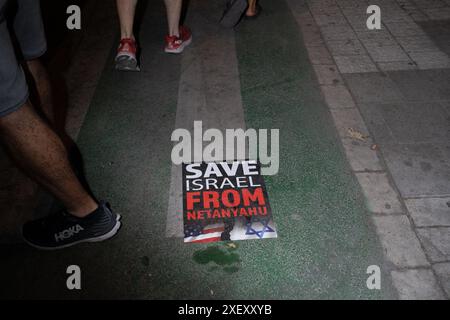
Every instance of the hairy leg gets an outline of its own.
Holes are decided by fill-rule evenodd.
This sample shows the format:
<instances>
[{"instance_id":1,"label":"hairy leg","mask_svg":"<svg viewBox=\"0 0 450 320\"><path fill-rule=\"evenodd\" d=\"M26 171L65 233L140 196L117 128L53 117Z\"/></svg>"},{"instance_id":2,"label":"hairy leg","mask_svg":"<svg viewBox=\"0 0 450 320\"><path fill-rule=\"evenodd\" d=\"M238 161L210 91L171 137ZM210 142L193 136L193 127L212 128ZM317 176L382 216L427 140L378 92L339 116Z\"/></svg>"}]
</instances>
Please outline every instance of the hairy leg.
<instances>
[{"instance_id":1,"label":"hairy leg","mask_svg":"<svg viewBox=\"0 0 450 320\"><path fill-rule=\"evenodd\" d=\"M48 120L55 126L55 112L54 108L52 92L50 80L47 71L38 58L34 60L30 60L26 62L26 66L31 75L32 75L37 92L39 100L41 110Z\"/></svg>"},{"instance_id":2,"label":"hairy leg","mask_svg":"<svg viewBox=\"0 0 450 320\"><path fill-rule=\"evenodd\" d=\"M58 136L54 132L38 115L34 110L31 104L28 101L24 106L17 111L4 117L0 118L0 138L12 157L21 168L32 178L47 189L64 204L67 210L72 214L79 217L83 217L95 210L98 206L95 201L82 186L78 179L74 173L68 160L66 151L63 144Z\"/></svg>"}]
</instances>

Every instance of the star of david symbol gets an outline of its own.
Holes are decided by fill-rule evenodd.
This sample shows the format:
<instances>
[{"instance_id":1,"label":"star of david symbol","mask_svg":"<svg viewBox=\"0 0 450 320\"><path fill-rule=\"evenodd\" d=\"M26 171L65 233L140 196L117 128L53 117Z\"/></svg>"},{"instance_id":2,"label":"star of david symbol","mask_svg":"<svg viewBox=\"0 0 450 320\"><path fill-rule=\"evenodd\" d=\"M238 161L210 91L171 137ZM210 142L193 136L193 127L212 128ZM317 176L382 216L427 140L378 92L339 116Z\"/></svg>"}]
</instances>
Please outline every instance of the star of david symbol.
<instances>
[{"instance_id":1,"label":"star of david symbol","mask_svg":"<svg viewBox=\"0 0 450 320\"><path fill-rule=\"evenodd\" d=\"M268 232L275 232L272 228L268 226L269 222L268 220L264 221L255 221L263 225L262 226L262 230L255 230L255 228L253 226L254 221L247 223L246 227L247 225L246 235L255 235L259 237L261 239L263 238L265 233Z\"/></svg>"}]
</instances>

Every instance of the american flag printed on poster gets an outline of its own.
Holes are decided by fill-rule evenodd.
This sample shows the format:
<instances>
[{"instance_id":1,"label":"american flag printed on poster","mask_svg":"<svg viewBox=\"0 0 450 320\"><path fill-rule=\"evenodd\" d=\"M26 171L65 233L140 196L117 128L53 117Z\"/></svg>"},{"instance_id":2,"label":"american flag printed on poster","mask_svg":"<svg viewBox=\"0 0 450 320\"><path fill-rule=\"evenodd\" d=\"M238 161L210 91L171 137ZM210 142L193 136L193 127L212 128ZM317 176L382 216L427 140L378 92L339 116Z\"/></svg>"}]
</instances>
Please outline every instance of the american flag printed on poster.
<instances>
[{"instance_id":1,"label":"american flag printed on poster","mask_svg":"<svg viewBox=\"0 0 450 320\"><path fill-rule=\"evenodd\" d=\"M225 229L224 223L214 224L208 225L203 228L194 229L190 230L186 230L185 239L184 237L184 242L197 243L205 243L216 242L221 241L221 236Z\"/></svg>"}]
</instances>

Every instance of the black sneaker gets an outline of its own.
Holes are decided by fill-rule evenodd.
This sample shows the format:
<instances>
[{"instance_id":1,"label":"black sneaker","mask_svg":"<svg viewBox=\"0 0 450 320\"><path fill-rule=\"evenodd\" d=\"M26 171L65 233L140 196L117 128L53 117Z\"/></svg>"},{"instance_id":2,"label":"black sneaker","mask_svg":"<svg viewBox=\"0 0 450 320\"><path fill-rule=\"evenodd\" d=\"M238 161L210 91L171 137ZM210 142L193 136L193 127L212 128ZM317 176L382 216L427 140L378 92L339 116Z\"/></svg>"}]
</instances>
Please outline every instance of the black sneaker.
<instances>
[{"instance_id":1,"label":"black sneaker","mask_svg":"<svg viewBox=\"0 0 450 320\"><path fill-rule=\"evenodd\" d=\"M35 248L47 250L58 249L67 247L84 242L96 242L105 240L115 236L121 225L120 216L112 212L105 202L100 202L98 209L93 212L84 218L78 218L64 211L61 211L45 218L29 222L24 225L22 230L25 241Z\"/></svg>"}]
</instances>

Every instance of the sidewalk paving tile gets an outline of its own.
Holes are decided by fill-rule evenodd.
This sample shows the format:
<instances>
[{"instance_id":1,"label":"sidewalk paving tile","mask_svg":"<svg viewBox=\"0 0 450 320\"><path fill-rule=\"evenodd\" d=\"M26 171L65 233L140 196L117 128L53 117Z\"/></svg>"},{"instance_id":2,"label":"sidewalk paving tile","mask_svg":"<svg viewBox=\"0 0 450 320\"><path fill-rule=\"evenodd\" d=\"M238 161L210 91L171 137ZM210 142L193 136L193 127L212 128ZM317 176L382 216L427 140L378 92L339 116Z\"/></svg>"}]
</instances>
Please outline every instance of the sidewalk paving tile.
<instances>
[{"instance_id":1,"label":"sidewalk paving tile","mask_svg":"<svg viewBox=\"0 0 450 320\"><path fill-rule=\"evenodd\" d=\"M376 151L372 149L372 142L370 141L363 142L352 139L347 138L342 140L343 145L348 159L352 168L355 172L364 171L375 171L383 169Z\"/></svg>"},{"instance_id":2,"label":"sidewalk paving tile","mask_svg":"<svg viewBox=\"0 0 450 320\"><path fill-rule=\"evenodd\" d=\"M432 262L450 262L450 227L434 227L432 228L418 228L417 232L426 251Z\"/></svg>"},{"instance_id":3,"label":"sidewalk paving tile","mask_svg":"<svg viewBox=\"0 0 450 320\"><path fill-rule=\"evenodd\" d=\"M330 109L331 113L333 117L336 128L341 138L347 138L351 137L349 131L351 129L359 132L366 137L370 135L361 116L357 108L347 108L345 109Z\"/></svg>"},{"instance_id":4,"label":"sidewalk paving tile","mask_svg":"<svg viewBox=\"0 0 450 320\"><path fill-rule=\"evenodd\" d=\"M450 227L450 197L446 197L442 198L428 198L408 199L404 200L408 210L414 222L417 227L443 226Z\"/></svg>"},{"instance_id":5,"label":"sidewalk paving tile","mask_svg":"<svg viewBox=\"0 0 450 320\"><path fill-rule=\"evenodd\" d=\"M417 270L391 271L391 275L395 285L399 292L399 298L403 300L425 300L446 299L442 291L439 287L435 277L432 271L428 269L419 269Z\"/></svg>"},{"instance_id":6,"label":"sidewalk paving tile","mask_svg":"<svg viewBox=\"0 0 450 320\"><path fill-rule=\"evenodd\" d=\"M377 68L368 55L357 55L353 56L334 56L337 65L341 73L355 73L372 72L376 72Z\"/></svg>"},{"instance_id":7,"label":"sidewalk paving tile","mask_svg":"<svg viewBox=\"0 0 450 320\"><path fill-rule=\"evenodd\" d=\"M327 45L330 51L333 56L339 56L358 55L367 54L365 49L362 45L360 41L356 39L347 39L345 40L335 40L329 41L328 40Z\"/></svg>"},{"instance_id":8,"label":"sidewalk paving tile","mask_svg":"<svg viewBox=\"0 0 450 320\"><path fill-rule=\"evenodd\" d=\"M393 61L389 62L379 62L377 63L378 67L380 70L385 72L397 70L417 70L417 65L412 61Z\"/></svg>"},{"instance_id":9,"label":"sidewalk paving tile","mask_svg":"<svg viewBox=\"0 0 450 320\"><path fill-rule=\"evenodd\" d=\"M365 119L368 119L369 128L373 133L376 141L383 144L402 143L415 144L413 143L436 142L441 142L450 141L450 137L449 122L444 111L439 103L435 102L405 103L399 103L360 104L361 111ZM394 138L390 141L385 139L390 137ZM370 126L373 122L374 126Z\"/></svg>"},{"instance_id":10,"label":"sidewalk paving tile","mask_svg":"<svg viewBox=\"0 0 450 320\"><path fill-rule=\"evenodd\" d=\"M330 65L314 65L314 69L320 85L329 85L342 83L342 79L340 75L336 66L332 64Z\"/></svg>"},{"instance_id":11,"label":"sidewalk paving tile","mask_svg":"<svg viewBox=\"0 0 450 320\"><path fill-rule=\"evenodd\" d=\"M433 265L433 268L437 275L441 284L443 287L448 297L450 297L450 263L438 263Z\"/></svg>"},{"instance_id":12,"label":"sidewalk paving tile","mask_svg":"<svg viewBox=\"0 0 450 320\"><path fill-rule=\"evenodd\" d=\"M419 240L414 232L408 219L404 214L400 216L374 216L373 219L382 243L387 259L391 262L398 268L403 268L426 267L430 265L421 247Z\"/></svg>"},{"instance_id":13,"label":"sidewalk paving tile","mask_svg":"<svg viewBox=\"0 0 450 320\"><path fill-rule=\"evenodd\" d=\"M330 108L334 109L345 108L354 108L355 104L347 88L343 85L322 85L321 88L324 95L326 101Z\"/></svg>"},{"instance_id":14,"label":"sidewalk paving tile","mask_svg":"<svg viewBox=\"0 0 450 320\"><path fill-rule=\"evenodd\" d=\"M394 82L385 75L378 73L362 73L358 74L345 74L344 77L351 91L357 102L379 102L383 103L402 100L401 94Z\"/></svg>"},{"instance_id":15,"label":"sidewalk paving tile","mask_svg":"<svg viewBox=\"0 0 450 320\"><path fill-rule=\"evenodd\" d=\"M394 190L385 173L372 172L370 173L356 173L356 176L364 192L369 210L374 213L393 214L402 213L403 209L399 198L396 191Z\"/></svg>"},{"instance_id":16,"label":"sidewalk paving tile","mask_svg":"<svg viewBox=\"0 0 450 320\"><path fill-rule=\"evenodd\" d=\"M419 144L388 144L382 147L382 152L388 166L398 188L403 197L444 196L450 195L450 145L441 143L437 144L433 143L421 143Z\"/></svg>"}]
</instances>

